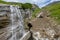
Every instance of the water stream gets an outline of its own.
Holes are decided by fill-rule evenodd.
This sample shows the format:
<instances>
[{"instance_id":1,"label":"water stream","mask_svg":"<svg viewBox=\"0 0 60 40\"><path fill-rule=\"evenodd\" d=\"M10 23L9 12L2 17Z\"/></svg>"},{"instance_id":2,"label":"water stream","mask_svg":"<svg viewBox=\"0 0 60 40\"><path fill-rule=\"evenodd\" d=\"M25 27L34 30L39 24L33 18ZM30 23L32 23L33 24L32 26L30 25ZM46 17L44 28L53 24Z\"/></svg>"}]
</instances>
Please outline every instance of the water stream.
<instances>
[{"instance_id":1,"label":"water stream","mask_svg":"<svg viewBox=\"0 0 60 40\"><path fill-rule=\"evenodd\" d=\"M15 6L10 6L11 14L10 15L11 25L10 23L10 28L9 32L11 32L11 37L7 40L19 40L24 34L25 33L24 28L23 22L23 18L19 9L19 7Z\"/></svg>"}]
</instances>

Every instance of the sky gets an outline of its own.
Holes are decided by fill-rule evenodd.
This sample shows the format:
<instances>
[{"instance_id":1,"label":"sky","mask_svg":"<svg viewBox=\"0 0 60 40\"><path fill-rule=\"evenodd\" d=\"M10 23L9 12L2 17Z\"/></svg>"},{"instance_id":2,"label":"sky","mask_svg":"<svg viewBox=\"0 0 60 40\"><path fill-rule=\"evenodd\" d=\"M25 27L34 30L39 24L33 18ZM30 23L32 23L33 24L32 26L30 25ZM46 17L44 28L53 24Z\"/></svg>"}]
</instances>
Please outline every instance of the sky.
<instances>
[{"instance_id":1,"label":"sky","mask_svg":"<svg viewBox=\"0 0 60 40\"><path fill-rule=\"evenodd\" d=\"M39 6L41 8L55 1L60 1L60 0L5 0L3 1L11 2L15 2L26 3L30 3L35 4Z\"/></svg>"}]
</instances>

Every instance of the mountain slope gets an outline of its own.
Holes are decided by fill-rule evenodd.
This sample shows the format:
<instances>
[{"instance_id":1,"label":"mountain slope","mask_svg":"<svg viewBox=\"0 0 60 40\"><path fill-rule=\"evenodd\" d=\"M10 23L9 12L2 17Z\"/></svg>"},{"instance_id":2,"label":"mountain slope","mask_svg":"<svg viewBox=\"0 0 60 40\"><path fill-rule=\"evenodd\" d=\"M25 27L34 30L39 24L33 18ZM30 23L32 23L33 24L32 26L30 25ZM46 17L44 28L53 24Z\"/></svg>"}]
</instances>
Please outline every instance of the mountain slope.
<instances>
[{"instance_id":1,"label":"mountain slope","mask_svg":"<svg viewBox=\"0 0 60 40\"><path fill-rule=\"evenodd\" d=\"M50 15L50 17L59 22L60 24L60 2L55 2L53 3L52 3L43 8L44 9L48 11L49 11Z\"/></svg>"}]
</instances>

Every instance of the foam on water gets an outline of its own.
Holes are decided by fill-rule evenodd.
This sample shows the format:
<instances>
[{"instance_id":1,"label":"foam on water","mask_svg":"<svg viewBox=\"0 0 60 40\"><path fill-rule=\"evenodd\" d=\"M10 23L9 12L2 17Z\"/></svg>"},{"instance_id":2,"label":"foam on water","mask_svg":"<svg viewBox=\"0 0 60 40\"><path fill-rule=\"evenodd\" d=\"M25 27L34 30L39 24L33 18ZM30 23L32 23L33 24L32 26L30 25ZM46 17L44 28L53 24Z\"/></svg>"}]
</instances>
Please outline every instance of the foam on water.
<instances>
[{"instance_id":1,"label":"foam on water","mask_svg":"<svg viewBox=\"0 0 60 40\"><path fill-rule=\"evenodd\" d=\"M11 38L8 39L10 40L19 40L24 34L25 33L24 28L23 22L23 18L19 9L19 7L14 6L10 6L11 13L10 16L11 23L10 26L10 31L12 34Z\"/></svg>"}]
</instances>

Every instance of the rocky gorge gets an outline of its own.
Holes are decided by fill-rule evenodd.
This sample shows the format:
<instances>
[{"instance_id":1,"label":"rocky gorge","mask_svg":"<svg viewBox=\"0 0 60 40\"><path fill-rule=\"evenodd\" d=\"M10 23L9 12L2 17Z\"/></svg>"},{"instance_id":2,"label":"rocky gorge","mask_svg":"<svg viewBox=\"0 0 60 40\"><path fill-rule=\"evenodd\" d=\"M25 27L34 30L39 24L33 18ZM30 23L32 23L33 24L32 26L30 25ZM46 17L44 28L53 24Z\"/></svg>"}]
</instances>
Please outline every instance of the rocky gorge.
<instances>
[{"instance_id":1,"label":"rocky gorge","mask_svg":"<svg viewBox=\"0 0 60 40\"><path fill-rule=\"evenodd\" d=\"M23 21L24 19L23 19L23 16L24 16L22 12L23 10L22 9L21 10L19 6L12 6L12 5L0 4L0 40L20 40L21 37L26 33L24 29L24 21ZM23 15L23 16L22 15Z\"/></svg>"}]
</instances>

